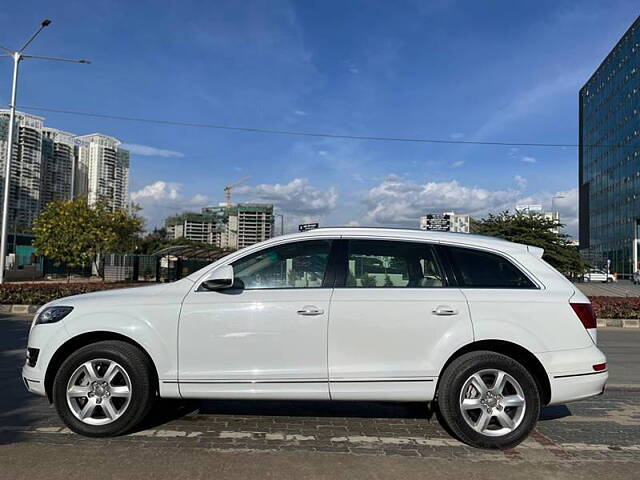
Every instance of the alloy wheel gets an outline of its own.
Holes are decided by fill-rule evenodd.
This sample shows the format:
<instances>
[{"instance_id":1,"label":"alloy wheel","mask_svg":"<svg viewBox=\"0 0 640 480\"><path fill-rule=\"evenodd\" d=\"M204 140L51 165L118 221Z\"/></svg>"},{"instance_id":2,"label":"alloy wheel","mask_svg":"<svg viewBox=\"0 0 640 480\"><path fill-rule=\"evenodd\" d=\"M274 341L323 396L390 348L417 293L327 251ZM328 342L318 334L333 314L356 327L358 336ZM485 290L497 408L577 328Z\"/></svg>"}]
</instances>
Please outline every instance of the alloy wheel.
<instances>
[{"instance_id":1,"label":"alloy wheel","mask_svg":"<svg viewBox=\"0 0 640 480\"><path fill-rule=\"evenodd\" d=\"M125 369L115 361L107 359L92 359L81 364L71 375L67 384L66 393L67 403L75 417L88 425L104 425L109 424L121 417L128 407L131 401L131 380Z\"/></svg>"},{"instance_id":2,"label":"alloy wheel","mask_svg":"<svg viewBox=\"0 0 640 480\"><path fill-rule=\"evenodd\" d=\"M459 403L463 418L469 426L482 435L493 436L502 436L512 432L520 425L523 419L526 407L526 402L523 389L514 377L499 369L485 369L471 375L465 382L461 390Z\"/></svg>"}]
</instances>

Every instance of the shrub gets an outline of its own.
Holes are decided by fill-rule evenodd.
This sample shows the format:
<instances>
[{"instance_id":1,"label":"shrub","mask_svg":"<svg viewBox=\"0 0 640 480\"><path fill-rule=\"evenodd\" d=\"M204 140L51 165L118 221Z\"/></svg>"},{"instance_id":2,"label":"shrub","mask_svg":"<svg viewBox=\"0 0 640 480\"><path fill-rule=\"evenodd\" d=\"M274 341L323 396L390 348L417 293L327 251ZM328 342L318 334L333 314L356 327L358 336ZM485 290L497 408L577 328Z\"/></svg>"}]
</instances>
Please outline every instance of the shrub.
<instances>
[{"instance_id":1,"label":"shrub","mask_svg":"<svg viewBox=\"0 0 640 480\"><path fill-rule=\"evenodd\" d=\"M82 283L10 283L0 285L0 304L23 304L40 305L59 298L80 294L112 289L129 287L139 285L137 284L115 283L89 282Z\"/></svg>"},{"instance_id":2,"label":"shrub","mask_svg":"<svg viewBox=\"0 0 640 480\"><path fill-rule=\"evenodd\" d=\"M624 319L640 319L640 297L611 297L597 296L590 298L592 302L593 308L597 318Z\"/></svg>"}]
</instances>

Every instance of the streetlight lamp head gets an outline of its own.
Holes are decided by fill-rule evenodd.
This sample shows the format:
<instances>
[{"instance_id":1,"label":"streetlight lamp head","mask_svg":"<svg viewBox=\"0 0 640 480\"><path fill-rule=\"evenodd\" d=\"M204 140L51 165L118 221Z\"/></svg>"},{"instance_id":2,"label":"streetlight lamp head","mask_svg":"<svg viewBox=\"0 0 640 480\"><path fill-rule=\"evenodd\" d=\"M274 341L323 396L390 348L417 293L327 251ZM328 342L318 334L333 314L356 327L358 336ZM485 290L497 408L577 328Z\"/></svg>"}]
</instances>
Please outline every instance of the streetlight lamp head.
<instances>
[{"instance_id":1,"label":"streetlight lamp head","mask_svg":"<svg viewBox=\"0 0 640 480\"><path fill-rule=\"evenodd\" d=\"M51 24L51 20L49 19L44 19L41 24L43 26L41 27L46 27Z\"/></svg>"},{"instance_id":2,"label":"streetlight lamp head","mask_svg":"<svg viewBox=\"0 0 640 480\"><path fill-rule=\"evenodd\" d=\"M85 64L90 64L91 62L91 61L83 59L79 60L78 59L78 63Z\"/></svg>"}]
</instances>

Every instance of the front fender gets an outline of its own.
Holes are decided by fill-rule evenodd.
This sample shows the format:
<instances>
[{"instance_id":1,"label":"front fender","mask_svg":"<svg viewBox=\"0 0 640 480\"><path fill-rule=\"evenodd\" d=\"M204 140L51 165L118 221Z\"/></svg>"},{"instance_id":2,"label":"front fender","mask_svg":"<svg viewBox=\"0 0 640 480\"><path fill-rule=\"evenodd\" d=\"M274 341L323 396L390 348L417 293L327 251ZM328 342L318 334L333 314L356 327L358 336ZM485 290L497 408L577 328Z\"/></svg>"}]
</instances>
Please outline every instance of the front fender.
<instances>
[{"instance_id":1,"label":"front fender","mask_svg":"<svg viewBox=\"0 0 640 480\"><path fill-rule=\"evenodd\" d=\"M94 334L98 332L114 333L126 337L139 344L147 352L154 364L157 372L159 381L177 381L177 323L179 312L179 305L174 306L162 305L162 312L153 312L154 308L147 306L132 312L132 308L122 309L114 308L102 311L83 311L82 307L68 317L64 319L64 326L70 338L74 338L84 334Z\"/></svg>"}]
</instances>

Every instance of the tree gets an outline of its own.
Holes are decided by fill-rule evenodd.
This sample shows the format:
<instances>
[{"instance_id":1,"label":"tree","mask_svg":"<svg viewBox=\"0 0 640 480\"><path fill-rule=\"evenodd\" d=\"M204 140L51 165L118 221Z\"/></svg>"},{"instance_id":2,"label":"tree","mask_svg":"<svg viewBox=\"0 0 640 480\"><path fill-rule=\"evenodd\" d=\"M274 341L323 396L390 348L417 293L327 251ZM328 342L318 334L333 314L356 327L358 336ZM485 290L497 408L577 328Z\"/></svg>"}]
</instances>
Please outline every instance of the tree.
<instances>
[{"instance_id":1,"label":"tree","mask_svg":"<svg viewBox=\"0 0 640 480\"><path fill-rule=\"evenodd\" d=\"M92 265L100 253L126 252L130 246L134 245L137 237L142 231L143 220L134 213L130 213L124 210L112 212L105 204L100 202L90 207L86 199L78 199L71 201L57 200L48 204L35 221L33 231L35 238L33 245L39 253L57 262L71 267Z\"/></svg>"},{"instance_id":2,"label":"tree","mask_svg":"<svg viewBox=\"0 0 640 480\"><path fill-rule=\"evenodd\" d=\"M375 287L377 286L377 282L375 278L367 273L365 273L360 277L362 287L369 288Z\"/></svg>"},{"instance_id":3,"label":"tree","mask_svg":"<svg viewBox=\"0 0 640 480\"><path fill-rule=\"evenodd\" d=\"M579 274L585 271L586 265L580 256L577 248L569 244L568 235L558 232L564 225L558 221L546 218L540 214L525 214L519 213L511 214L506 211L496 215L490 213L488 217L472 223L472 232L484 235L499 237L513 242L540 247L544 249L543 259L564 274Z\"/></svg>"}]
</instances>

